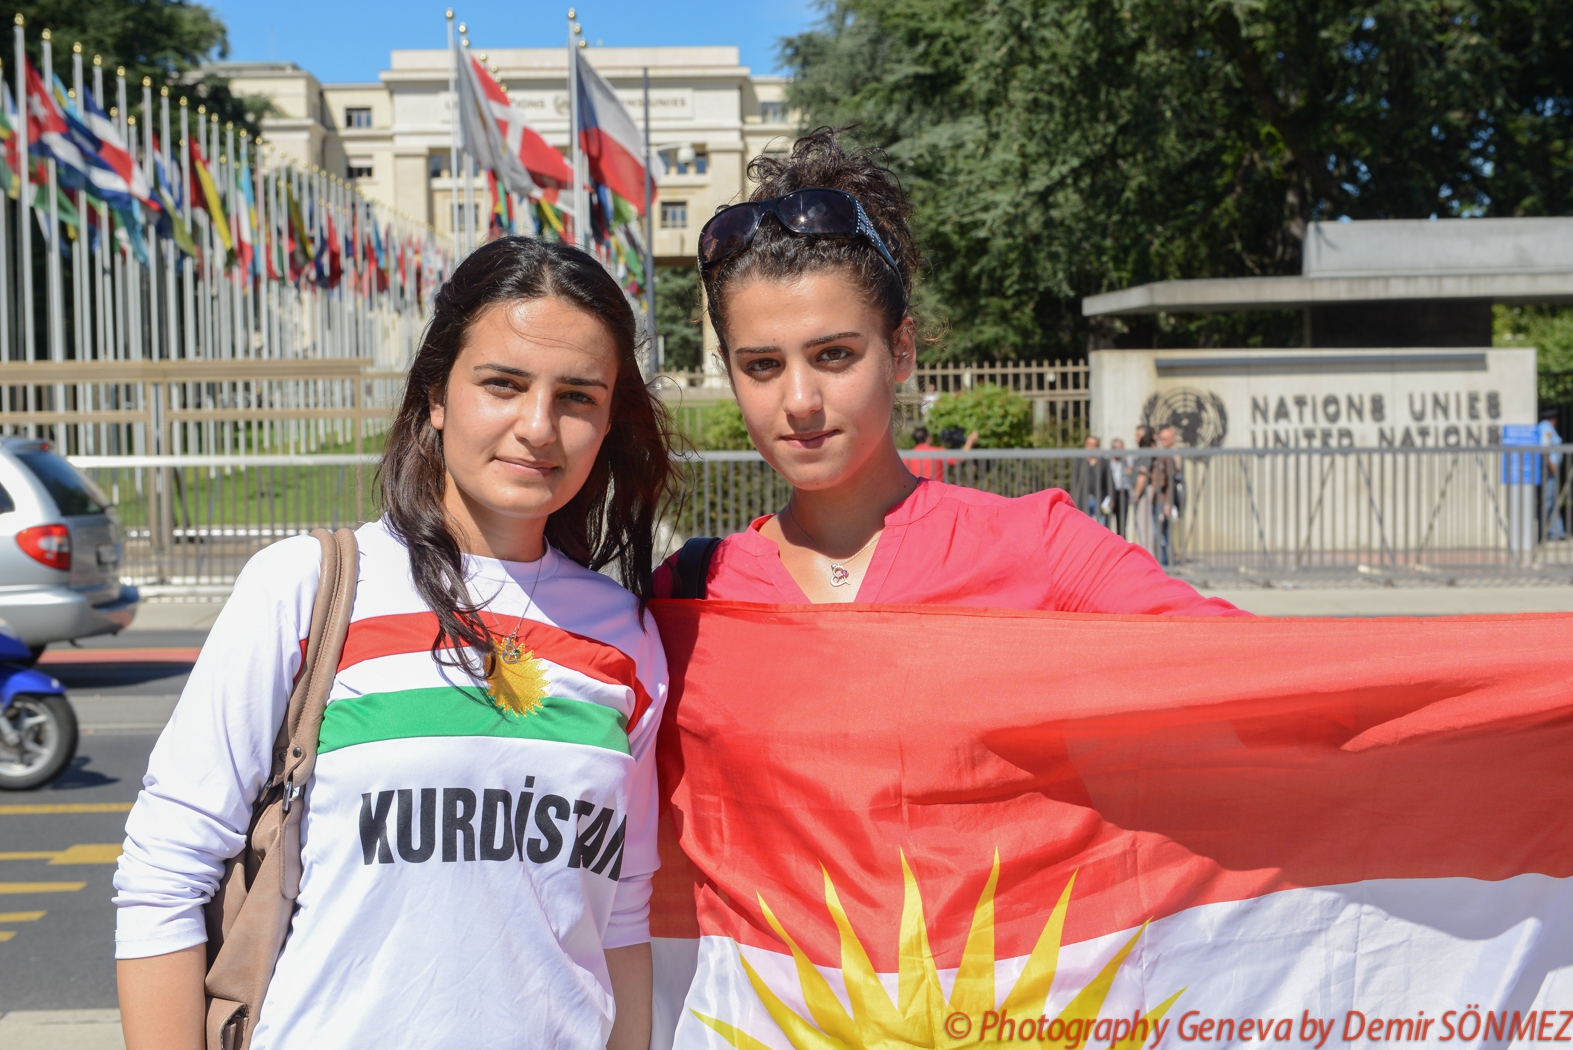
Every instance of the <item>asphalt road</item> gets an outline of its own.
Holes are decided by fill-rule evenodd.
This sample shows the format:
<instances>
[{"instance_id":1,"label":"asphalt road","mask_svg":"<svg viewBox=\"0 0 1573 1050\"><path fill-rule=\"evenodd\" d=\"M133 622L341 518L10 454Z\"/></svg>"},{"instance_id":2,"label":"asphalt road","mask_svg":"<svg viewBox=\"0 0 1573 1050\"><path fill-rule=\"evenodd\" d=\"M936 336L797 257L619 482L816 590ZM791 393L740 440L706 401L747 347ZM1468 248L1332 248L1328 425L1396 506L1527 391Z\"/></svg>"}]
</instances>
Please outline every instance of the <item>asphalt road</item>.
<instances>
[{"instance_id":1,"label":"asphalt road","mask_svg":"<svg viewBox=\"0 0 1573 1050\"><path fill-rule=\"evenodd\" d=\"M74 763L53 783L35 791L0 793L0 975L0 1011L111 1008L116 1006L113 954L114 915L112 878L124 831L125 816L134 800L158 732L183 687L192 657L206 634L199 631L129 631L113 639L91 640L80 649L59 646L46 653L41 667L65 683L83 729Z\"/></svg>"}]
</instances>

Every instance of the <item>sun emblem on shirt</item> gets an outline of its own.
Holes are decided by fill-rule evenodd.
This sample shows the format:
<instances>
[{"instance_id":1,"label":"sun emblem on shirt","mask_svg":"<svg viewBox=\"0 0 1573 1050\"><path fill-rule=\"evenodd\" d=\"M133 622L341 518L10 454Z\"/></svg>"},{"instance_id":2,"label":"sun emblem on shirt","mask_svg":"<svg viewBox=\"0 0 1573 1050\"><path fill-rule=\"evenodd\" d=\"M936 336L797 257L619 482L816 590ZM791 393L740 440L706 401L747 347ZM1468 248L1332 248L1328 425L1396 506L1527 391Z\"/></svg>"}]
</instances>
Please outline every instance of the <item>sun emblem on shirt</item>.
<instances>
[{"instance_id":1,"label":"sun emblem on shirt","mask_svg":"<svg viewBox=\"0 0 1573 1050\"><path fill-rule=\"evenodd\" d=\"M541 708L548 686L543 662L535 657L532 651L514 648L504 652L503 643L498 645L488 680L487 695L498 708L522 717L530 715Z\"/></svg>"}]
</instances>

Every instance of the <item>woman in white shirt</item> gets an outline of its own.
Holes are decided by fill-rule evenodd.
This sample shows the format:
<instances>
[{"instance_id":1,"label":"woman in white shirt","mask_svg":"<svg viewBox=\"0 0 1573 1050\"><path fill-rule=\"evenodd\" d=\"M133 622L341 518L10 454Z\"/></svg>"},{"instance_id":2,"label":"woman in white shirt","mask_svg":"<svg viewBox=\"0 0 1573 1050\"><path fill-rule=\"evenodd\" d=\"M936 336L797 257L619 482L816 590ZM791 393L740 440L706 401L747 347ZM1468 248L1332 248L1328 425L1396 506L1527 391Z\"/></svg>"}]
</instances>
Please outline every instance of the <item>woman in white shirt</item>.
<instances>
[{"instance_id":1,"label":"woman in white shirt","mask_svg":"<svg viewBox=\"0 0 1573 1050\"><path fill-rule=\"evenodd\" d=\"M651 977L648 925L650 877L657 865L654 742L668 683L661 644L642 607L649 595L653 522L671 477L666 414L642 383L635 355L635 321L625 296L597 260L573 247L507 237L476 250L440 290L380 467L385 517L359 529L359 574L350 630L326 712L302 830L302 880L289 935L249 1038L253 1050L338 1046L619 1048L648 1045ZM204 1045L205 905L228 858L240 852L306 638L320 567L317 541L299 536L263 549L243 571L151 759L115 881L121 1014L129 1050L196 1050ZM594 570L615 561L624 586Z\"/></svg>"}]
</instances>

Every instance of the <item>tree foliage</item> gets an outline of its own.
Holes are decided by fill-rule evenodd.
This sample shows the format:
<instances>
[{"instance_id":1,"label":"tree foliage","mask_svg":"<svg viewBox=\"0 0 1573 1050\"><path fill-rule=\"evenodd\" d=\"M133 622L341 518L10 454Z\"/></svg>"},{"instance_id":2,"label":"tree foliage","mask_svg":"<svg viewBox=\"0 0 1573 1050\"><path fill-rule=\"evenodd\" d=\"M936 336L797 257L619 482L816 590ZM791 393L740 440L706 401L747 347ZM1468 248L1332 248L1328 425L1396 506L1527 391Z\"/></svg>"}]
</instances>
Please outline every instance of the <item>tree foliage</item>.
<instances>
[{"instance_id":1,"label":"tree foliage","mask_svg":"<svg viewBox=\"0 0 1573 1050\"><path fill-rule=\"evenodd\" d=\"M754 447L741 411L735 401L723 399L705 409L702 439L703 448L710 450L748 450Z\"/></svg>"},{"instance_id":2,"label":"tree foliage","mask_svg":"<svg viewBox=\"0 0 1573 1050\"><path fill-rule=\"evenodd\" d=\"M940 396L928 410L924 422L934 436L951 427L959 428L964 433L979 433L977 448L1026 448L1032 443L1033 421L1031 404L1018 393L1001 386L986 384L972 389Z\"/></svg>"},{"instance_id":3,"label":"tree foliage","mask_svg":"<svg viewBox=\"0 0 1573 1050\"><path fill-rule=\"evenodd\" d=\"M701 295L697 268L693 266L660 267L656 273L656 329L664 341L663 367L669 370L699 370L702 366Z\"/></svg>"},{"instance_id":4,"label":"tree foliage","mask_svg":"<svg viewBox=\"0 0 1573 1050\"><path fill-rule=\"evenodd\" d=\"M188 94L192 110L203 104L223 122L230 121L256 135L270 104L265 98L234 96L225 77L202 71L203 64L228 57L227 30L213 9L185 0L19 0L11 9L25 17L28 55L35 65L41 62L41 31L51 30L55 72L70 85L72 44L81 42L84 59L84 83L91 84L91 56L102 56L107 99L101 100L106 109L114 103L113 77L118 66L125 67L129 106L139 112L143 77L151 78L155 92L167 84L172 95Z\"/></svg>"},{"instance_id":5,"label":"tree foliage","mask_svg":"<svg viewBox=\"0 0 1573 1050\"><path fill-rule=\"evenodd\" d=\"M1573 308L1544 305L1511 306L1498 305L1494 308L1493 327L1493 343L1499 346L1532 346L1536 348L1537 370L1540 377L1540 395L1543 402L1560 403L1567 400L1568 377L1573 377Z\"/></svg>"},{"instance_id":6,"label":"tree foliage","mask_svg":"<svg viewBox=\"0 0 1573 1050\"><path fill-rule=\"evenodd\" d=\"M1152 280L1298 273L1307 222L1320 219L1566 214L1573 210L1573 5L1563 0L1369 0L1334 5L1321 0L1075 0L827 0L819 26L782 44L793 78L791 101L806 126L855 124L858 139L885 149L915 198L917 231L929 262L918 301L949 328L944 357L997 358L1078 355L1091 337L1121 345L1294 345L1300 318L1291 313L1134 319L1095 330L1080 314L1081 296Z\"/></svg>"}]
</instances>

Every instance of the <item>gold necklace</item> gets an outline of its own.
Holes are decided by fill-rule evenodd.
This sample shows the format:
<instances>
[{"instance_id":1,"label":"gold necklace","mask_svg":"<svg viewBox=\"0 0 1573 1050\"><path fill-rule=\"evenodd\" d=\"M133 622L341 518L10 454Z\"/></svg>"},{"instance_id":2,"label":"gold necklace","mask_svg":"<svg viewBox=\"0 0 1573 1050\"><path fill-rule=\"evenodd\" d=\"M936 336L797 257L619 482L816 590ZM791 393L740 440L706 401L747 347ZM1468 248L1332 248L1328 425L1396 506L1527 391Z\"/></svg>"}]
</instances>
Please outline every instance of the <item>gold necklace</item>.
<instances>
[{"instance_id":1,"label":"gold necklace","mask_svg":"<svg viewBox=\"0 0 1573 1050\"><path fill-rule=\"evenodd\" d=\"M826 555L813 544L812 538L795 518L791 511L790 501L783 509L783 513L809 542L806 546L829 562L829 582L832 587L841 587L849 584L851 580L851 573L844 563L854 561L873 545L882 533L882 529L875 532L861 548L848 558L837 560Z\"/></svg>"}]
</instances>

